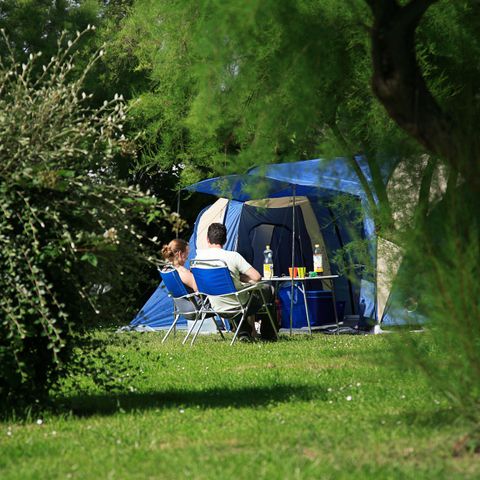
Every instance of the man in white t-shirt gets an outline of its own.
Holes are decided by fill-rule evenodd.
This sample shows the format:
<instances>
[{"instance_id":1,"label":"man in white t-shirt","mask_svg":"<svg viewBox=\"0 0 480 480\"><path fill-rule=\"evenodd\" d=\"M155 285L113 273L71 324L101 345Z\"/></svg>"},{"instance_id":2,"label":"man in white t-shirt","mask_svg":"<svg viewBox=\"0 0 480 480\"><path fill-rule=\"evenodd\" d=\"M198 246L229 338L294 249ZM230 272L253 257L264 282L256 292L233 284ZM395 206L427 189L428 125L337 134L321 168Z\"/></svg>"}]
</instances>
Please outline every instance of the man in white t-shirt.
<instances>
[{"instance_id":1,"label":"man in white t-shirt","mask_svg":"<svg viewBox=\"0 0 480 480\"><path fill-rule=\"evenodd\" d=\"M244 259L242 255L237 252L224 250L222 246L226 243L227 233L225 225L218 223L212 223L209 227L207 233L207 240L208 248L197 250L196 259L209 260L219 259L225 262L231 274L235 287L239 290L247 286L248 284L255 283L261 280L261 276L259 272ZM259 291L246 292L241 299L242 303L246 304L251 293L253 296L247 314L252 315L258 311L263 305L263 300ZM213 297L209 299L213 307L218 310L226 310L237 305L234 295L230 300L228 296L223 298ZM262 338L270 340L276 338L275 332L272 331L272 327L268 318L265 318L261 323L260 329ZM271 286L267 284L262 284L261 288L267 303L266 307L268 308L273 318L275 318L272 306L273 293ZM242 326L242 330L238 333L238 338L243 340L249 338L251 334L251 326L245 321Z\"/></svg>"}]
</instances>

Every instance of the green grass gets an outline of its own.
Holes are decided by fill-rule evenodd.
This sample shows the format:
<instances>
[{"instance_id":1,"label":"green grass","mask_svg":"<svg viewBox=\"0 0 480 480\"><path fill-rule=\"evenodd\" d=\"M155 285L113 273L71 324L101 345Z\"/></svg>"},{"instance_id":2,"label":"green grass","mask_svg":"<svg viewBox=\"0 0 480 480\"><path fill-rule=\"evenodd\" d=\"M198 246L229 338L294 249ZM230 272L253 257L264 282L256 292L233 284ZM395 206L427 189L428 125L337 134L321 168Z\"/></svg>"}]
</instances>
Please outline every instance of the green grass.
<instances>
[{"instance_id":1,"label":"green grass","mask_svg":"<svg viewBox=\"0 0 480 480\"><path fill-rule=\"evenodd\" d=\"M92 388L82 396L67 396L57 401L65 403L68 413L38 415L26 421L0 423L0 476L2 480L55 478L169 479L188 478L211 479L301 479L382 478L448 479L480 477L479 455L468 451L459 456L452 455L453 445L469 431L446 401L432 392L417 373L404 371L388 359L389 344L387 336L297 336L274 343L238 344L233 347L213 336L200 338L193 348L180 345L181 335L161 346L161 334L121 334L114 336L102 333L100 337L112 339L108 348L129 359L138 376L126 384L124 393L108 395Z\"/></svg>"}]
</instances>

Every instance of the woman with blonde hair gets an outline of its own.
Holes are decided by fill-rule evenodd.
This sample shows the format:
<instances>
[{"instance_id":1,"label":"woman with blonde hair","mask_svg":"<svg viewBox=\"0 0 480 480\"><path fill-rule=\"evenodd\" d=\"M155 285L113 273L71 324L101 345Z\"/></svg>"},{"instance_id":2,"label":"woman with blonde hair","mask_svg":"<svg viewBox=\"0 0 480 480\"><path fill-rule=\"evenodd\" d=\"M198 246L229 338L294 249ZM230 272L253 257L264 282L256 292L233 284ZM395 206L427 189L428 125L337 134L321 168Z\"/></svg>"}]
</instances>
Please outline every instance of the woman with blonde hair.
<instances>
[{"instance_id":1,"label":"woman with blonde hair","mask_svg":"<svg viewBox=\"0 0 480 480\"><path fill-rule=\"evenodd\" d=\"M167 262L171 263L178 273L183 283L194 292L198 290L192 273L184 266L189 254L189 243L182 239L174 239L162 247L162 256Z\"/></svg>"}]
</instances>

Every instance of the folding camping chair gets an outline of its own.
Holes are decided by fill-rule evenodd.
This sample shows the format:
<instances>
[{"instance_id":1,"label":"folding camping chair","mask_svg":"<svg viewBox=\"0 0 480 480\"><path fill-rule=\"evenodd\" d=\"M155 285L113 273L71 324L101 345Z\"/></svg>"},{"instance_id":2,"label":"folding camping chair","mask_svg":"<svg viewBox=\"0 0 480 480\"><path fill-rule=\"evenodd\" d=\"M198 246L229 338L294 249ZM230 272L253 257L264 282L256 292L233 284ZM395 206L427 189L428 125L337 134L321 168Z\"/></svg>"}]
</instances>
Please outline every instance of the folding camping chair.
<instances>
[{"instance_id":1,"label":"folding camping chair","mask_svg":"<svg viewBox=\"0 0 480 480\"><path fill-rule=\"evenodd\" d=\"M227 265L223 260L217 259L204 260L200 259L191 260L191 270L196 282L199 291L204 295L217 298L228 297L231 302L235 304L230 308L226 309L220 309L209 306L201 310L207 312L214 312L220 317L232 320L241 315L240 322L236 322L237 326L236 330L230 345L234 343L243 323L246 319L248 310L255 290L259 291L265 306L266 302L263 292L260 287L265 282L259 282L237 291ZM250 292L249 298L245 306L240 299L245 292ZM267 313L273 329L277 336L275 322L267 308Z\"/></svg>"},{"instance_id":2,"label":"folding camping chair","mask_svg":"<svg viewBox=\"0 0 480 480\"><path fill-rule=\"evenodd\" d=\"M182 343L184 344L195 327L199 319L203 319L197 331L197 335L203 323L204 318L213 318L218 331L223 338L223 334L215 318L216 316L213 312L209 312L204 306L204 299L199 295L195 293L189 293L186 287L181 280L179 275L176 269L172 267L167 267L163 269L159 269L159 273L174 303L174 320L162 341L163 344L170 334L175 328L181 314L188 320L194 320L186 335Z\"/></svg>"}]
</instances>

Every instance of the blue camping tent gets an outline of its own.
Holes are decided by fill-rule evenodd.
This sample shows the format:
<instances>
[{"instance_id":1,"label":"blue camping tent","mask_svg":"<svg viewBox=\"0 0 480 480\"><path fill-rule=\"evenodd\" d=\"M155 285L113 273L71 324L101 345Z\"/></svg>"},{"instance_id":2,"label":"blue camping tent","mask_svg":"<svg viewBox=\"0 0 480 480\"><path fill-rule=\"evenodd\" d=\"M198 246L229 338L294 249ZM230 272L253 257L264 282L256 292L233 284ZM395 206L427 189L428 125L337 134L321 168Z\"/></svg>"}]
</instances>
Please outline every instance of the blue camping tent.
<instances>
[{"instance_id":1,"label":"blue camping tent","mask_svg":"<svg viewBox=\"0 0 480 480\"><path fill-rule=\"evenodd\" d=\"M312 245L320 241L324 251L330 273L337 273L337 267L331 260L336 251L351 240L353 236L370 239L372 260L375 259L374 228L364 193L350 162L342 157L328 161L320 159L258 167L243 175L232 175L204 180L188 187L189 191L207 193L221 198L198 215L190 241L190 258L194 258L198 245L205 241L207 226L215 220L226 224L228 235L226 249L239 251L254 267L260 270L262 261L261 253L266 243L270 243L276 255L274 260L276 273L287 273L292 258L279 252L290 252L292 247L292 217L295 216L295 263L312 268ZM347 314L358 314L360 302L366 309L366 315L375 319L374 284L359 269L357 281L351 282L345 278L336 283L335 290L337 299L345 301ZM161 283L152 296L132 321L131 327L146 326L156 329L168 328L173 320L173 305ZM340 216L332 201L340 195L347 196L362 207L364 220L360 229L344 211ZM357 161L367 180L370 181L368 165L360 156ZM186 325L185 321L178 324L180 328ZM296 205L294 215L292 205Z\"/></svg>"}]
</instances>

